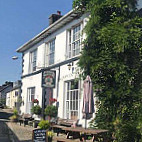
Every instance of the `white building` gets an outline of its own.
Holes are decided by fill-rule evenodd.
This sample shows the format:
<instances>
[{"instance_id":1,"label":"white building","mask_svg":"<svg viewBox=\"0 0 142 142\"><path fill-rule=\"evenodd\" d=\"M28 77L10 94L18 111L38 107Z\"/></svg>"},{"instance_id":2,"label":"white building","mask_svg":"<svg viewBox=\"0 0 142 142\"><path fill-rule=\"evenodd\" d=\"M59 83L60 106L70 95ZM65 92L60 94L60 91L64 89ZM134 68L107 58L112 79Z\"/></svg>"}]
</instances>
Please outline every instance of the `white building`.
<instances>
[{"instance_id":1,"label":"white building","mask_svg":"<svg viewBox=\"0 0 142 142\"><path fill-rule=\"evenodd\" d=\"M81 43L86 35L82 34L82 30L85 26L87 19L88 15L86 14L80 17L73 11L71 11L65 15L61 17L60 13L51 15L50 18L50 23L49 27L40 33L32 39L16 50L22 54L23 61L22 78L22 98L24 102L21 108L21 113L31 113L32 99L38 99L39 105L43 107L44 101L42 96L45 96L45 105L49 104L49 98L51 94L53 94L53 98L57 99L57 103L53 103L58 106L58 115L60 118L79 119L82 125L82 114L83 86L82 88L83 81L79 79L79 75L80 71L77 65L78 60L80 55L81 47ZM56 73L56 81L54 90L46 89L42 88L42 73L43 69L46 70L54 70ZM69 71L68 67L69 63L71 65L71 69ZM60 19L54 22L54 18L58 18L59 17Z\"/></svg>"},{"instance_id":2,"label":"white building","mask_svg":"<svg viewBox=\"0 0 142 142\"><path fill-rule=\"evenodd\" d=\"M13 109L16 108L18 111L19 113L20 111L21 100L20 102L21 98L21 81L19 80L15 82L13 82L13 86L6 95L6 106Z\"/></svg>"}]
</instances>

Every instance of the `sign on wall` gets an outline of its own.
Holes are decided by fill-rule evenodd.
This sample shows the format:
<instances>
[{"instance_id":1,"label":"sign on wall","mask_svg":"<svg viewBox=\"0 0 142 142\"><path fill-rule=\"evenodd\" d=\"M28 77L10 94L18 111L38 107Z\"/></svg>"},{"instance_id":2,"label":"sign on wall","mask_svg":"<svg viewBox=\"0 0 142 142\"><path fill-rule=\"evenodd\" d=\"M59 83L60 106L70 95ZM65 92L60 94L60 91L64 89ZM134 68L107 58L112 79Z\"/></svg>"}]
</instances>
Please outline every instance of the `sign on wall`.
<instances>
[{"instance_id":1,"label":"sign on wall","mask_svg":"<svg viewBox=\"0 0 142 142\"><path fill-rule=\"evenodd\" d=\"M55 88L56 74L56 72L54 71L49 70L51 71L48 70L46 70L42 72L42 87L51 88Z\"/></svg>"}]
</instances>

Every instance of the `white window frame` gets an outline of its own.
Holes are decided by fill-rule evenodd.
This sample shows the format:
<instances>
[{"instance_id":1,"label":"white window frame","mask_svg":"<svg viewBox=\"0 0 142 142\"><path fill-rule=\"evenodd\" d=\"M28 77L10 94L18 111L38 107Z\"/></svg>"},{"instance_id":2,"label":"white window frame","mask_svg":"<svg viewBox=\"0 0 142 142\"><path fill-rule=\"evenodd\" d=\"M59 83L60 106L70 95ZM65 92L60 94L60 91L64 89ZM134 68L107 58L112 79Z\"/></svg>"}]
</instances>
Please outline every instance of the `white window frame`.
<instances>
[{"instance_id":1,"label":"white window frame","mask_svg":"<svg viewBox=\"0 0 142 142\"><path fill-rule=\"evenodd\" d=\"M36 71L37 57L37 49L34 50L30 52L29 66L29 72L31 73L35 71Z\"/></svg>"},{"instance_id":2,"label":"white window frame","mask_svg":"<svg viewBox=\"0 0 142 142\"><path fill-rule=\"evenodd\" d=\"M29 87L31 88L27 88L27 100L28 102L32 102L33 99L35 99L35 87Z\"/></svg>"},{"instance_id":3,"label":"white window frame","mask_svg":"<svg viewBox=\"0 0 142 142\"><path fill-rule=\"evenodd\" d=\"M46 67L55 63L55 38L51 40L47 43L46 42L45 49L45 67Z\"/></svg>"},{"instance_id":4,"label":"white window frame","mask_svg":"<svg viewBox=\"0 0 142 142\"><path fill-rule=\"evenodd\" d=\"M70 29L67 31L67 58L71 58L76 56L80 54L81 49L82 35L81 37L82 29L82 23L80 23L74 26Z\"/></svg>"},{"instance_id":5,"label":"white window frame","mask_svg":"<svg viewBox=\"0 0 142 142\"><path fill-rule=\"evenodd\" d=\"M65 83L65 112L64 110L65 114L65 118L70 119L75 119L75 120L79 119L80 111L80 83L78 80L78 88L76 89L72 89L71 86L71 82L75 80L70 80L66 82ZM72 115L73 113L74 115L74 116Z\"/></svg>"}]
</instances>

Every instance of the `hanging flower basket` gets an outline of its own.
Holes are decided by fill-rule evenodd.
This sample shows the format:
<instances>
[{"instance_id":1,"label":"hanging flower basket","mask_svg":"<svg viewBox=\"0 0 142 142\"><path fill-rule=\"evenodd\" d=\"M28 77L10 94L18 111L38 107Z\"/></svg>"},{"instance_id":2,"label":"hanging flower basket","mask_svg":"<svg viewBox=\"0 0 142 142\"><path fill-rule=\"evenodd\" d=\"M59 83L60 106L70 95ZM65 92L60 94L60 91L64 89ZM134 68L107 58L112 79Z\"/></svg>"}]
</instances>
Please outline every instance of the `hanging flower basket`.
<instances>
[{"instance_id":1,"label":"hanging flower basket","mask_svg":"<svg viewBox=\"0 0 142 142\"><path fill-rule=\"evenodd\" d=\"M33 99L32 101L33 103L37 103L38 105L39 101L37 99Z\"/></svg>"},{"instance_id":2,"label":"hanging flower basket","mask_svg":"<svg viewBox=\"0 0 142 142\"><path fill-rule=\"evenodd\" d=\"M52 103L57 102L57 99L53 98L51 98L48 100Z\"/></svg>"}]
</instances>

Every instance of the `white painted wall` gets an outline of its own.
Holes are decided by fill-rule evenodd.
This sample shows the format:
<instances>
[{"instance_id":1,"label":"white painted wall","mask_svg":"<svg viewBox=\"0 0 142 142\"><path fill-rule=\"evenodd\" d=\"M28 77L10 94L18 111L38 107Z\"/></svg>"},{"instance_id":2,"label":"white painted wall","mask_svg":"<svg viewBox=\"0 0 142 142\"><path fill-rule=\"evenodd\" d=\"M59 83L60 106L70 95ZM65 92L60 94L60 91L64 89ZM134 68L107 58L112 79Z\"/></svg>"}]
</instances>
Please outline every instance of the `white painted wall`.
<instances>
[{"instance_id":1,"label":"white painted wall","mask_svg":"<svg viewBox=\"0 0 142 142\"><path fill-rule=\"evenodd\" d=\"M39 105L42 106L42 93L41 80L42 76L41 78L41 73L28 77L22 79L22 92L21 97L22 95L22 99L24 102L24 106L21 107L21 113L27 113L27 108L28 110L26 103L27 105L27 94L28 96L27 91L27 89L33 87L35 87L35 99L38 99L39 101Z\"/></svg>"},{"instance_id":2,"label":"white painted wall","mask_svg":"<svg viewBox=\"0 0 142 142\"><path fill-rule=\"evenodd\" d=\"M45 49L46 43L55 38L55 64L66 60L66 56L67 38L67 31L73 27L74 26L80 23L82 24L82 28L84 28L87 22L87 19L89 19L85 17L89 15L84 15L84 16L69 23L65 25L61 28L55 32L53 33L45 39L40 42L39 44L35 45L28 50L24 53L24 70L23 75L24 75L28 74L29 60L29 52L37 48L37 66L42 67L40 66L44 66L44 61ZM78 77L77 71L78 73L77 65L77 61L74 61L74 66L73 64L74 70L68 70L68 68L67 64L61 66L60 69L60 79L58 83L59 68L54 68L55 71L56 69L56 86L53 90L53 98L56 98L59 103L58 116L62 118L65 118L65 89L65 82L74 79ZM23 78L22 81L22 97L24 101L24 106L21 108L23 113L27 113L26 112L28 108L26 108L27 98L27 88L31 87L35 87L36 88L35 93L37 97L36 97L39 101L40 106L42 103L42 96L41 77L41 73L38 74ZM80 103L79 110L80 108L79 116L80 122L82 125L82 110L83 90L82 86L83 82L84 81L81 81L80 88ZM85 38L85 35L83 35L83 38ZM58 85L59 82L59 87ZM58 86L58 90L57 88Z\"/></svg>"},{"instance_id":3,"label":"white painted wall","mask_svg":"<svg viewBox=\"0 0 142 142\"><path fill-rule=\"evenodd\" d=\"M87 13L85 16L84 14L81 18L74 20L71 22L65 25L61 28L55 32L53 33L45 39L40 42L32 47L28 50L24 52L23 61L24 59L23 74L21 75L25 75L29 73L29 62L30 52L36 49L37 49L37 70L41 69L40 68L40 67L44 67L45 60L44 56L45 52L45 44L49 42L51 40L55 38L55 64L60 62L66 60L66 56L64 55L66 55L67 37L67 30L71 29L71 28L79 23L82 23L82 29L85 25L87 20L86 16L88 16ZM83 37L84 38L85 38L84 34Z\"/></svg>"}]
</instances>

